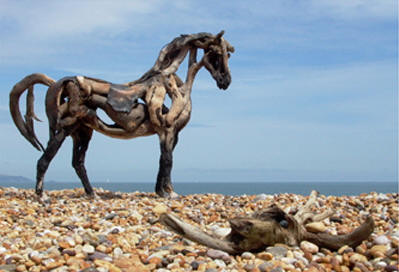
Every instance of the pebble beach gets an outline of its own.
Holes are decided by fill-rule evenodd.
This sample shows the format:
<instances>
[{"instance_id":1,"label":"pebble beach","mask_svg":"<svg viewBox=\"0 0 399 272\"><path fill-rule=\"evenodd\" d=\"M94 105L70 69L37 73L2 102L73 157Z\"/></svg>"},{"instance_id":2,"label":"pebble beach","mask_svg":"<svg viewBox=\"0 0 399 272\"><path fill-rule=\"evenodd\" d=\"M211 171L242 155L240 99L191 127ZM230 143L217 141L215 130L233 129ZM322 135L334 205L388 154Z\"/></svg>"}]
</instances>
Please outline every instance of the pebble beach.
<instances>
[{"instance_id":1,"label":"pebble beach","mask_svg":"<svg viewBox=\"0 0 399 272\"><path fill-rule=\"evenodd\" d=\"M270 271L274 272L289 271L398 271L399 218L398 194L369 193L356 196L318 196L318 213L330 208L336 211L332 217L319 223L308 226L313 231L334 234L346 234L361 224L369 214L374 218L376 227L372 235L355 249L345 246L334 252L304 241L298 247L289 247L283 244L273 245L258 253L245 252L237 256L233 256L221 251L207 248L187 240L173 233L158 222L159 215L164 212L174 213L186 222L221 237L229 233L228 219L238 216L244 216L277 203L285 212L292 213L307 201L308 196L291 194L226 196L219 194L202 194L182 196L172 200L157 197L154 193L146 193L134 192L130 193L112 192L96 187L97 198L91 199L86 197L82 189L71 189L46 192L48 199L44 204L37 201L32 189L0 188L0 271L84 271L88 272L151 271L165 272L170 271L203 271L207 272L228 271Z\"/></svg>"}]
</instances>

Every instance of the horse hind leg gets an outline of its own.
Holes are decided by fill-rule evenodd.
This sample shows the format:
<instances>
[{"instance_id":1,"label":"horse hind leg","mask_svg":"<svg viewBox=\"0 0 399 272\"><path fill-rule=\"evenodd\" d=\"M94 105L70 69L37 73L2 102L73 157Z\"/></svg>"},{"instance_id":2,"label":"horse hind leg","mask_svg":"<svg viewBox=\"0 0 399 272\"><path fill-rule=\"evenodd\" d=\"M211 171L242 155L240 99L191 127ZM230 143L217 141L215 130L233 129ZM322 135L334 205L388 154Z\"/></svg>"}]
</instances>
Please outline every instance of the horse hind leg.
<instances>
[{"instance_id":1,"label":"horse hind leg","mask_svg":"<svg viewBox=\"0 0 399 272\"><path fill-rule=\"evenodd\" d=\"M86 126L81 126L71 135L73 139L73 152L72 165L74 168L83 185L85 191L87 195L91 196L95 195L92 187L89 181L86 170L84 165L86 152L94 130Z\"/></svg>"},{"instance_id":2,"label":"horse hind leg","mask_svg":"<svg viewBox=\"0 0 399 272\"><path fill-rule=\"evenodd\" d=\"M45 174L51 161L54 157L64 141L67 135L65 131L61 130L60 132L56 134L52 131L50 131L50 138L47 145L46 149L45 149L43 154L38 161L37 164L36 187L35 190L36 194L40 197L42 197L43 193L43 182Z\"/></svg>"}]
</instances>

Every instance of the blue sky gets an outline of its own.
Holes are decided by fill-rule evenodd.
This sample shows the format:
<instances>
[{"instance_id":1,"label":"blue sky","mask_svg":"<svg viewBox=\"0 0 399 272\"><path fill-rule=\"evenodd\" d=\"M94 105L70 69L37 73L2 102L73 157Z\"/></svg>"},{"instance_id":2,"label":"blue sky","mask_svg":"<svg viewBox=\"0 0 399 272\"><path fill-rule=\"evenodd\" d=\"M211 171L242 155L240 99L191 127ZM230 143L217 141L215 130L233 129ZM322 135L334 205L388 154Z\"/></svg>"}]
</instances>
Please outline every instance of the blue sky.
<instances>
[{"instance_id":1,"label":"blue sky","mask_svg":"<svg viewBox=\"0 0 399 272\"><path fill-rule=\"evenodd\" d=\"M34 179L37 159L41 156L18 132L11 120L8 110L8 94L14 84L26 75L35 72L42 72L57 80L67 75L86 75L120 83L136 79L152 66L162 46L180 34L226 30L225 38L237 49L229 61L233 80L229 89L224 92L219 90L206 70L200 72L194 85L192 118L188 126L181 132L179 143L174 153L174 169L172 175L176 182L211 181L396 181L398 177L398 141L397 137L398 97L398 50L397 1L374 0L256 1L224 1L217 3L210 1L0 1L0 174L25 176ZM159 152L157 136L128 140L115 140L96 133L89 148L86 165L92 181L155 181L158 168ZM47 176L47 180L78 181L71 165L71 140L67 140L50 166ZM35 94L37 115L44 120L44 88L36 88ZM36 125L37 133L44 144L47 140L47 121Z\"/></svg>"}]
</instances>

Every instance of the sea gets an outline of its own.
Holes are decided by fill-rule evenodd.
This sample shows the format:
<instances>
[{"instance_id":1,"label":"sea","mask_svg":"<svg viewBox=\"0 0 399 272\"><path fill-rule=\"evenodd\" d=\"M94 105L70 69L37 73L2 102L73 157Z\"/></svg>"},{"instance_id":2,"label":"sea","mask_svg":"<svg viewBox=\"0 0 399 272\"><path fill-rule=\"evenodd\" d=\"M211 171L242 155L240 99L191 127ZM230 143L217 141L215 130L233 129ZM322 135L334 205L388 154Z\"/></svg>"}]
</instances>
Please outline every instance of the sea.
<instances>
[{"instance_id":1,"label":"sea","mask_svg":"<svg viewBox=\"0 0 399 272\"><path fill-rule=\"evenodd\" d=\"M312 190L315 190L322 194L338 196L347 195L359 195L365 193L375 192L380 193L398 193L398 183L394 182L326 182L234 182L230 183L224 182L190 182L192 183L177 182L173 184L175 192L182 195L211 193L237 196L238 195L276 194L285 193L289 193L305 195L309 195ZM133 192L137 191L144 192L154 192L155 183L147 182L137 182L133 183L125 182L92 182L93 188L101 188L115 192ZM44 190L57 190L77 188L82 188L82 184L75 182L53 182L49 181L44 183ZM1 181L0 187L13 187L27 189L33 189L36 183L32 182L11 182Z\"/></svg>"}]
</instances>

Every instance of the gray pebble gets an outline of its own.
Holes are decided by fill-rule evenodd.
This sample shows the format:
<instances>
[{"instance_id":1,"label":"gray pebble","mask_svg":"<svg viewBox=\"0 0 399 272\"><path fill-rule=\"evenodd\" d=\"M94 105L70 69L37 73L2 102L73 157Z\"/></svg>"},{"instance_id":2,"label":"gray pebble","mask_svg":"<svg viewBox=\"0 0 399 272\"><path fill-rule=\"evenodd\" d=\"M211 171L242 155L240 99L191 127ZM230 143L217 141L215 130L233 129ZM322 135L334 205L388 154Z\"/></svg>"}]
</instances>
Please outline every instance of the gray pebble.
<instances>
[{"instance_id":1,"label":"gray pebble","mask_svg":"<svg viewBox=\"0 0 399 272\"><path fill-rule=\"evenodd\" d=\"M220 250L210 249L207 252L207 256L213 259L221 259L225 260L226 258L229 259L230 259L230 258L229 254L225 252Z\"/></svg>"},{"instance_id":2,"label":"gray pebble","mask_svg":"<svg viewBox=\"0 0 399 272\"><path fill-rule=\"evenodd\" d=\"M387 236L383 235L379 235L381 236L377 236L374 240L374 243L378 245L385 245L390 243L390 239Z\"/></svg>"},{"instance_id":3,"label":"gray pebble","mask_svg":"<svg viewBox=\"0 0 399 272\"><path fill-rule=\"evenodd\" d=\"M270 262L265 262L261 264L258 267L258 269L262 272L266 272L270 270L270 268L274 265Z\"/></svg>"},{"instance_id":4,"label":"gray pebble","mask_svg":"<svg viewBox=\"0 0 399 272\"><path fill-rule=\"evenodd\" d=\"M65 255L66 254L70 256L75 256L76 254L75 250L71 249L63 249L62 251L62 255Z\"/></svg>"},{"instance_id":5,"label":"gray pebble","mask_svg":"<svg viewBox=\"0 0 399 272\"><path fill-rule=\"evenodd\" d=\"M194 262L190 262L192 263L190 264L193 270L198 270L198 268L201 263L197 261L192 261Z\"/></svg>"},{"instance_id":6,"label":"gray pebble","mask_svg":"<svg viewBox=\"0 0 399 272\"><path fill-rule=\"evenodd\" d=\"M255 266L252 264L247 264L244 266L244 270L249 272L255 269Z\"/></svg>"},{"instance_id":7,"label":"gray pebble","mask_svg":"<svg viewBox=\"0 0 399 272\"><path fill-rule=\"evenodd\" d=\"M390 272L398 271L398 267L395 265L388 265L385 267L385 271Z\"/></svg>"},{"instance_id":8,"label":"gray pebble","mask_svg":"<svg viewBox=\"0 0 399 272\"><path fill-rule=\"evenodd\" d=\"M97 259L99 259L111 262L112 260L112 258L107 254L97 251L93 252L95 253L89 255L89 260L93 261Z\"/></svg>"},{"instance_id":9,"label":"gray pebble","mask_svg":"<svg viewBox=\"0 0 399 272\"><path fill-rule=\"evenodd\" d=\"M115 213L110 213L105 216L105 220L111 220L117 216L117 214Z\"/></svg>"},{"instance_id":10,"label":"gray pebble","mask_svg":"<svg viewBox=\"0 0 399 272\"><path fill-rule=\"evenodd\" d=\"M84 269L79 272L99 272L96 268L92 267L90 267L85 269Z\"/></svg>"},{"instance_id":11,"label":"gray pebble","mask_svg":"<svg viewBox=\"0 0 399 272\"><path fill-rule=\"evenodd\" d=\"M16 265L14 264L9 264L7 265L0 265L0 270L3 270L9 272L14 272L16 269Z\"/></svg>"},{"instance_id":12,"label":"gray pebble","mask_svg":"<svg viewBox=\"0 0 399 272\"><path fill-rule=\"evenodd\" d=\"M282 267L278 266L279 267L274 268L271 270L269 271L272 272L284 272L284 269Z\"/></svg>"},{"instance_id":13,"label":"gray pebble","mask_svg":"<svg viewBox=\"0 0 399 272\"><path fill-rule=\"evenodd\" d=\"M285 257L288 251L288 249L284 247L276 246L278 247L269 247L265 250L270 253L275 257Z\"/></svg>"}]
</instances>

